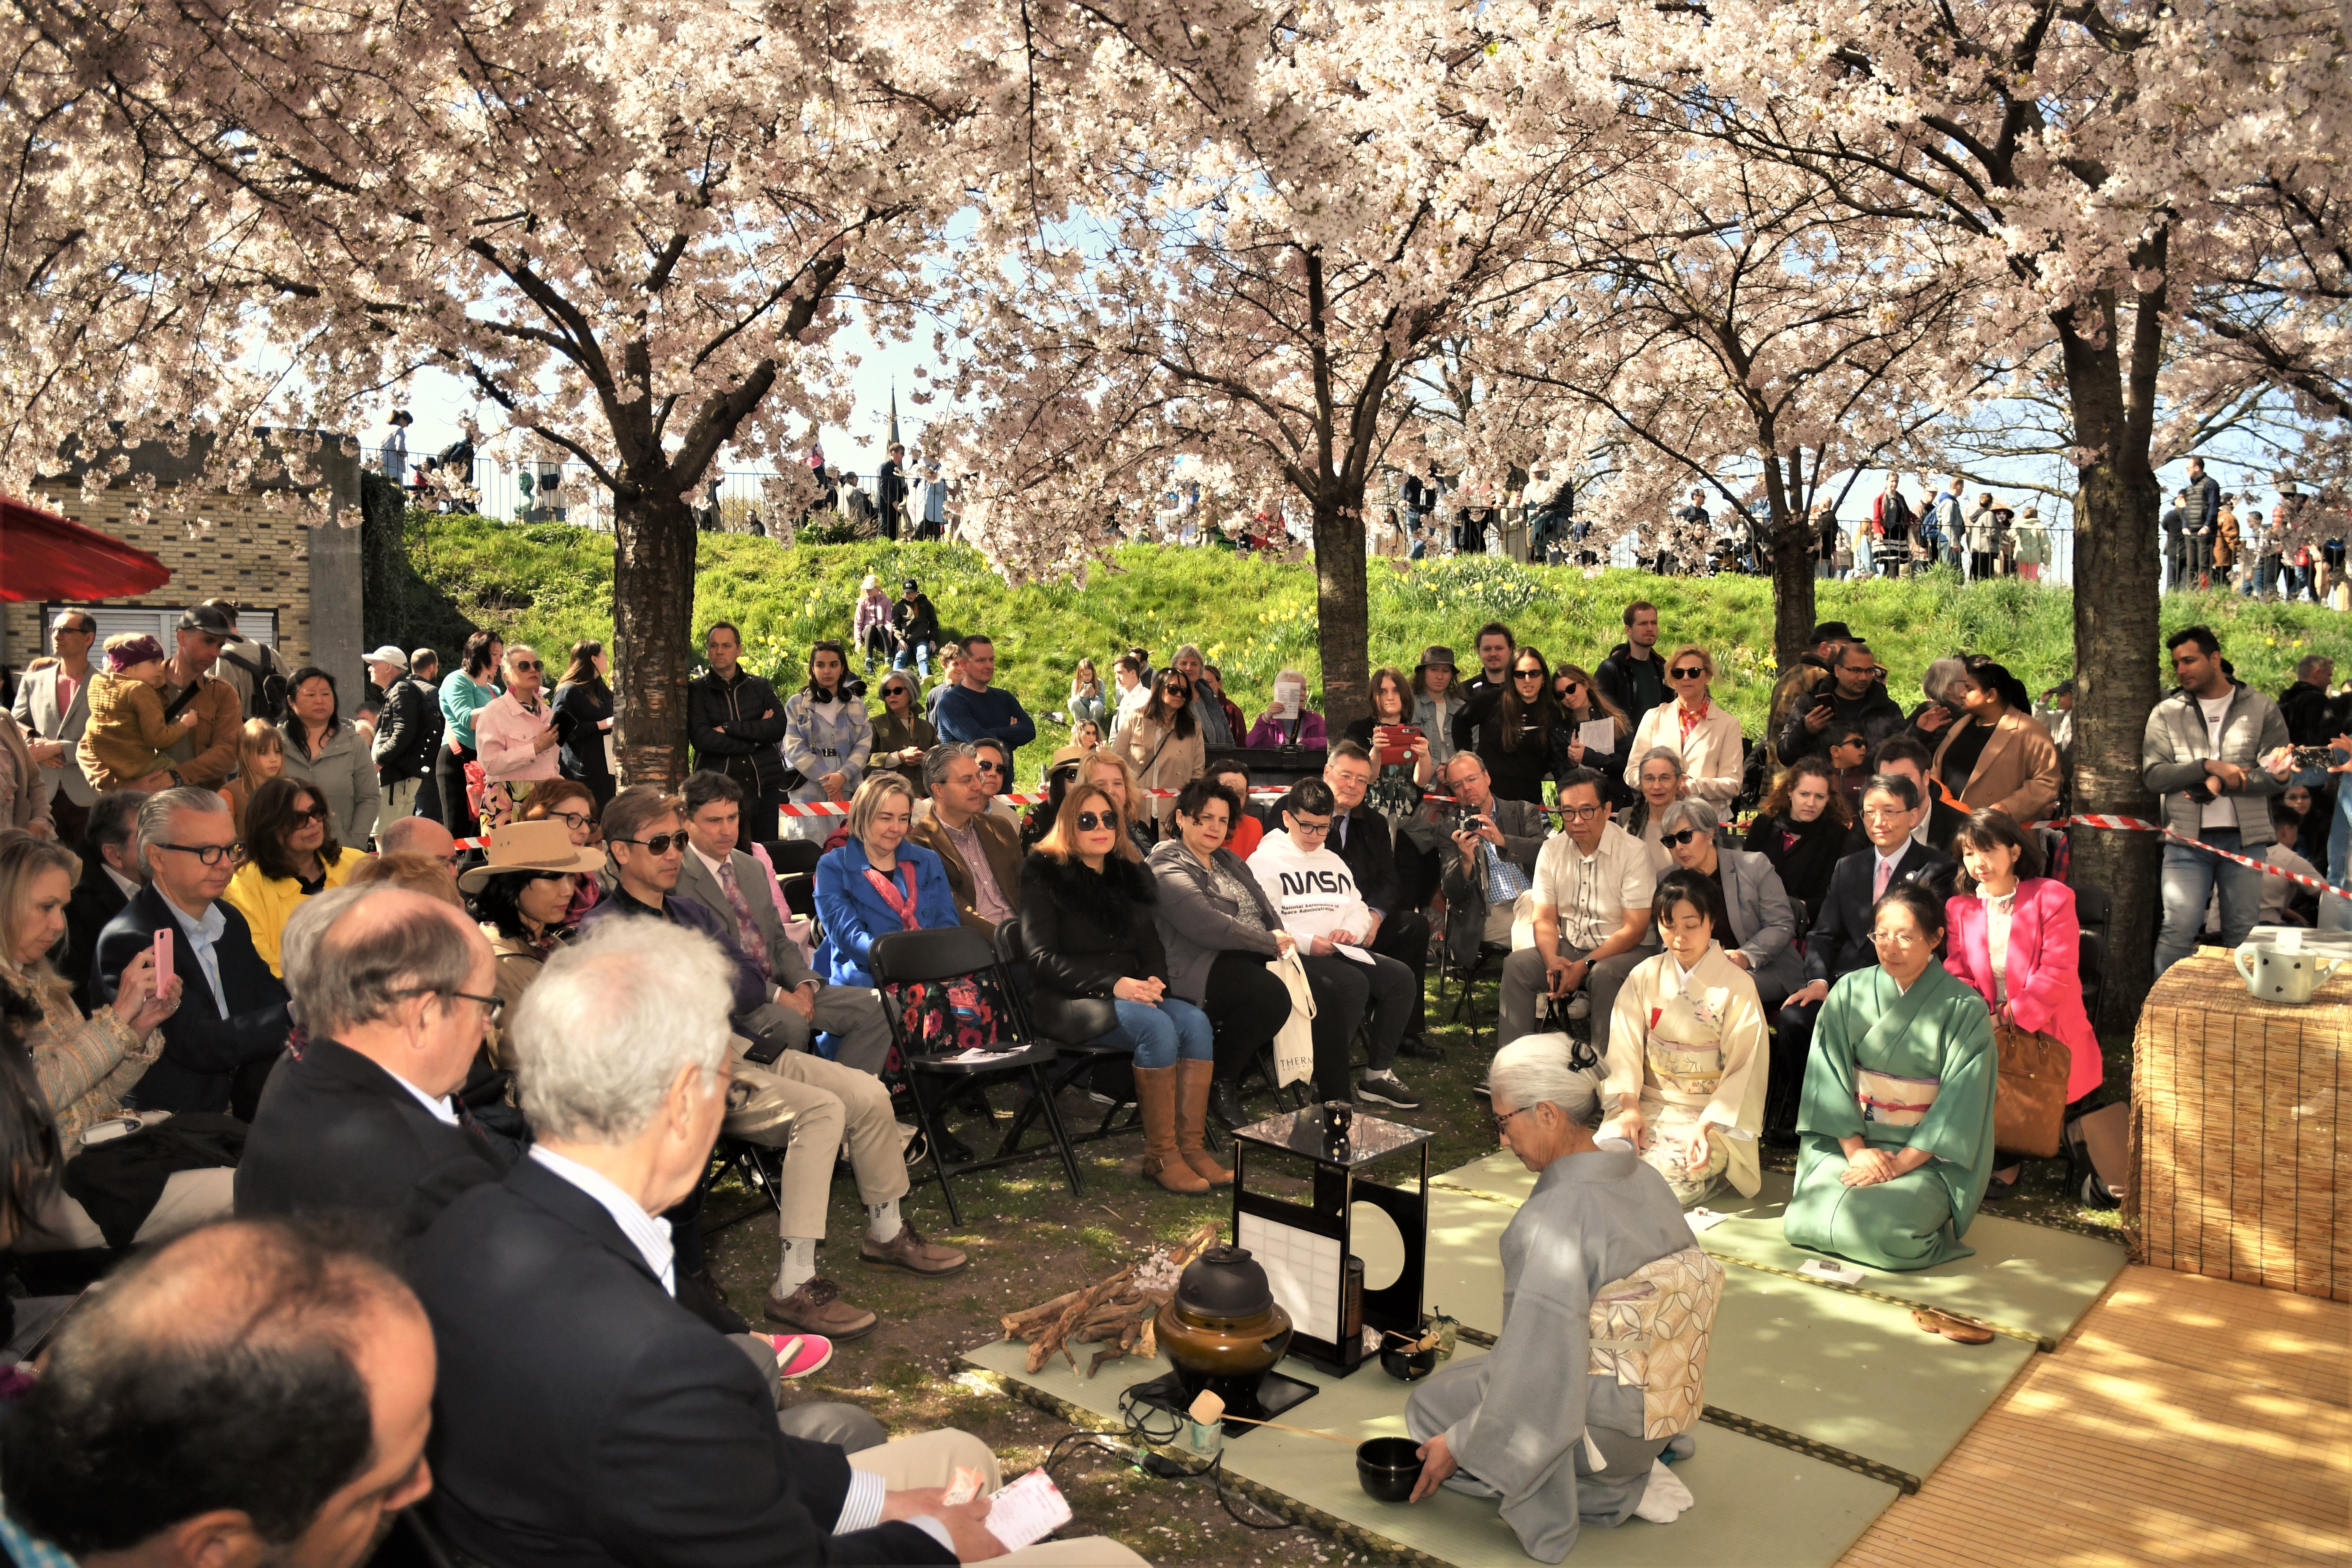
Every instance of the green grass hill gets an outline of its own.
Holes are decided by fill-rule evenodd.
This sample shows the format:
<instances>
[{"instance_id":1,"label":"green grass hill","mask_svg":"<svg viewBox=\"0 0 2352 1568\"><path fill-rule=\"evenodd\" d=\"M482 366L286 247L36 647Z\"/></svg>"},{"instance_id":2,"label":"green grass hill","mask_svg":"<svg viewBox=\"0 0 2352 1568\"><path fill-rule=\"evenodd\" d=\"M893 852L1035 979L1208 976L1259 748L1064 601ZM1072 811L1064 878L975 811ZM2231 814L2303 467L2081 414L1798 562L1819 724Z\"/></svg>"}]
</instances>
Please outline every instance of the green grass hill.
<instances>
[{"instance_id":1,"label":"green grass hill","mask_svg":"<svg viewBox=\"0 0 2352 1568\"><path fill-rule=\"evenodd\" d=\"M1237 703L1254 716L1267 702L1276 672L1295 666L1319 686L1313 571L1217 551L1126 546L1087 583L1009 587L973 550L955 544L914 543L788 547L744 534L705 534L699 542L696 625L725 617L743 628L747 663L787 691L802 684L807 647L817 638L846 639L862 575L920 579L951 636L985 630L998 647L998 684L1015 690L1040 723L1041 740L1020 761L1026 780L1066 731L1045 716L1064 706L1075 660L1090 656L1109 685L1110 660L1129 645L1144 644L1162 661L1182 642L1197 642L1220 668ZM1449 643L1467 666L1476 626L1498 619L1551 659L1593 667L1621 637L1622 605L1639 596L1660 605L1664 647L1691 641L1710 648L1721 673L1714 690L1752 735L1760 732L1773 672L1769 584L1759 578L1664 579L1636 572L1533 568L1482 558L1370 567L1372 660L1410 669L1427 643ZM520 525L410 511L402 531L406 569L370 599L368 639L442 647L474 626L493 626L560 664L573 640L612 637L612 537L559 524ZM1818 613L1863 632L1891 673L1890 689L1908 707L1928 662L1958 649L1992 655L2038 692L2074 669L2071 591L2012 581L1964 587L1949 571L1904 582L1822 583ZM2213 626L2241 678L2275 694L2305 652L2327 653L2352 674L2352 621L2316 605L2266 604L2217 593L2168 597L2165 631L2202 621Z\"/></svg>"}]
</instances>

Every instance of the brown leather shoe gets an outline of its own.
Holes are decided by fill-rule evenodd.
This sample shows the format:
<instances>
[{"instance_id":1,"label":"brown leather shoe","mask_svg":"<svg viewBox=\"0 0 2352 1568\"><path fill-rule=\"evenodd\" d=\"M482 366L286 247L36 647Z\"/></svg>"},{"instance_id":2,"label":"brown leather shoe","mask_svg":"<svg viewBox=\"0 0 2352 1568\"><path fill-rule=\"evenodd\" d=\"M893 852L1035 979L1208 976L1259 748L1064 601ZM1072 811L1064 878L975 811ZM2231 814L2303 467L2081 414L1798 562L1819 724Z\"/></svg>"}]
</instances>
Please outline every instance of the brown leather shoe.
<instances>
[{"instance_id":1,"label":"brown leather shoe","mask_svg":"<svg viewBox=\"0 0 2352 1568\"><path fill-rule=\"evenodd\" d=\"M821 1334L835 1342L864 1336L877 1325L876 1314L842 1300L839 1287L829 1279L819 1276L805 1282L789 1297L778 1297L772 1289L765 1297L764 1316L769 1320L804 1332Z\"/></svg>"},{"instance_id":2,"label":"brown leather shoe","mask_svg":"<svg viewBox=\"0 0 2352 1568\"><path fill-rule=\"evenodd\" d=\"M914 1226L902 1219L898 1234L888 1242L877 1242L869 1233L861 1237L859 1254L861 1261L870 1267L896 1268L924 1276L941 1276L953 1274L966 1268L968 1259L964 1252L929 1243Z\"/></svg>"}]
</instances>

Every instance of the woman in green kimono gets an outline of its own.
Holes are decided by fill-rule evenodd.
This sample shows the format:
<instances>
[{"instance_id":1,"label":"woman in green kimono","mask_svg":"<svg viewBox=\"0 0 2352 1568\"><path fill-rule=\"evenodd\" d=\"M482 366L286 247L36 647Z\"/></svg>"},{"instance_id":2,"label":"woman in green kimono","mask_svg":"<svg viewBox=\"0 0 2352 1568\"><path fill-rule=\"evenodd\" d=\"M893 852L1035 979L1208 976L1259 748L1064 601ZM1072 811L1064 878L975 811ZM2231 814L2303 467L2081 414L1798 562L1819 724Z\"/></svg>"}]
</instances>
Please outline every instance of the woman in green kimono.
<instances>
[{"instance_id":1,"label":"woman in green kimono","mask_svg":"<svg viewBox=\"0 0 2352 1568\"><path fill-rule=\"evenodd\" d=\"M1935 961L1946 927L1943 909L1929 892L1912 883L1893 888L1874 907L1873 934L1880 966L1853 972L1839 982L1823 1005L1804 1079L1799 1129L1803 1143L1783 1232L1790 1244L1842 1256L1873 1268L1896 1271L1919 1269L1973 1254L1962 1242L1986 1189L1992 1163L1996 1057L1990 1013L1979 996Z\"/></svg>"}]
</instances>

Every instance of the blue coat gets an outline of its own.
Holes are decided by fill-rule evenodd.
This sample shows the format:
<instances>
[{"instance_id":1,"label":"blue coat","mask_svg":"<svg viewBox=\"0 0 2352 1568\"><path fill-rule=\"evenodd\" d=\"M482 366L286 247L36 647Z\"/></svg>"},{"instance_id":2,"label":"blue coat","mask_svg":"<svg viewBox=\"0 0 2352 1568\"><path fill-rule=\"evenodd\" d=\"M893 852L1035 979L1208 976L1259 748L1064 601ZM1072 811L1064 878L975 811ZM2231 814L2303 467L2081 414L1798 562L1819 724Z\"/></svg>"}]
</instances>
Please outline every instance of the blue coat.
<instances>
[{"instance_id":1,"label":"blue coat","mask_svg":"<svg viewBox=\"0 0 2352 1568\"><path fill-rule=\"evenodd\" d=\"M863 844L854 838L822 857L815 873L815 900L826 939L815 953L815 970L833 984L872 988L869 952L872 941L904 930L899 918L866 877L869 865ZM906 841L896 851L901 863L915 868L919 922L923 929L952 928L961 924L943 862L938 853ZM894 885L904 886L894 874Z\"/></svg>"}]
</instances>

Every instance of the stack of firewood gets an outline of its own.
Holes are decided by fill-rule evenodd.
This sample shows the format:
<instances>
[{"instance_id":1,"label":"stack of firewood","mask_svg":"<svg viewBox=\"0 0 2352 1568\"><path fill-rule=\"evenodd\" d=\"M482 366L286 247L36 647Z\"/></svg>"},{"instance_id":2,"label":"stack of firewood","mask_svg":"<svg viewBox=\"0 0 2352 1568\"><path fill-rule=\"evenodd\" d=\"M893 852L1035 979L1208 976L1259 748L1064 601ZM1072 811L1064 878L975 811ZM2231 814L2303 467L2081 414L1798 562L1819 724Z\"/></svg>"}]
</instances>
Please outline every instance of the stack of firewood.
<instances>
[{"instance_id":1,"label":"stack of firewood","mask_svg":"<svg viewBox=\"0 0 2352 1568\"><path fill-rule=\"evenodd\" d=\"M1101 1344L1081 1374L1090 1379L1107 1362L1133 1355L1147 1359L1156 1356L1154 1318L1170 1298L1171 1289L1148 1289L1138 1282L1139 1268L1132 1263L1099 1282L1000 1319L1006 1339L1026 1341L1025 1371L1034 1374L1057 1350L1076 1372L1080 1368L1071 1345ZM1169 1280L1220 1237L1219 1227L1213 1223L1202 1226L1171 1256L1148 1259L1140 1273L1155 1283Z\"/></svg>"}]
</instances>

